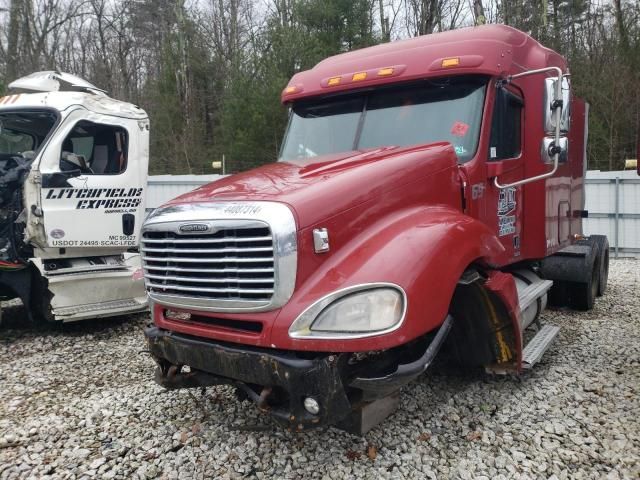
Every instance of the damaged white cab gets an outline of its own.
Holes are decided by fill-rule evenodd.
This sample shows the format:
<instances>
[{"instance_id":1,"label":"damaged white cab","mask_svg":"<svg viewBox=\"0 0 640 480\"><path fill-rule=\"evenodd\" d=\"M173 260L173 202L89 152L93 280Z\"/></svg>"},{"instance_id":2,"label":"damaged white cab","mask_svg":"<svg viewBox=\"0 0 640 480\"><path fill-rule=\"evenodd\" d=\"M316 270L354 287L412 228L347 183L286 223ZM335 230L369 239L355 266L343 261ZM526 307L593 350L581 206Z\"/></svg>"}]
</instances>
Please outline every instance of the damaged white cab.
<instances>
[{"instance_id":1,"label":"damaged white cab","mask_svg":"<svg viewBox=\"0 0 640 480\"><path fill-rule=\"evenodd\" d=\"M20 297L31 318L52 321L69 321L130 313L147 309L147 302L137 250L140 229L144 216L148 161L149 123L147 114L136 106L109 98L102 90L75 76L57 72L39 72L10 83L8 96L0 97L0 301Z\"/></svg>"}]
</instances>

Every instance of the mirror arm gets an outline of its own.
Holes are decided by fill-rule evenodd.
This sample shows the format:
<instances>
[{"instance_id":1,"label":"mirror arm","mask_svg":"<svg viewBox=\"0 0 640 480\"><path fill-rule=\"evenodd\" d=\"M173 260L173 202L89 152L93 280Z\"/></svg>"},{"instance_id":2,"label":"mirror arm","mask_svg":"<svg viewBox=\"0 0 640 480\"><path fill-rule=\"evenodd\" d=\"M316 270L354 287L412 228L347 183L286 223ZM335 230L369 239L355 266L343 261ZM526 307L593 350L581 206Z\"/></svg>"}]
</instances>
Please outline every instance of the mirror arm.
<instances>
[{"instance_id":1,"label":"mirror arm","mask_svg":"<svg viewBox=\"0 0 640 480\"><path fill-rule=\"evenodd\" d=\"M563 106L562 95L562 81L563 75L562 70L558 67L547 67L547 68L532 70L506 77L509 84L513 79L525 76L553 71L557 73L558 82L556 82L555 97L551 107L554 111L556 119L554 147L554 162L552 170L542 174L532 177L507 184L500 184L497 175L494 179L494 185L500 189L508 188L526 184L553 176L559 167L559 161L560 155L559 148L559 144L561 128L561 118Z\"/></svg>"}]
</instances>

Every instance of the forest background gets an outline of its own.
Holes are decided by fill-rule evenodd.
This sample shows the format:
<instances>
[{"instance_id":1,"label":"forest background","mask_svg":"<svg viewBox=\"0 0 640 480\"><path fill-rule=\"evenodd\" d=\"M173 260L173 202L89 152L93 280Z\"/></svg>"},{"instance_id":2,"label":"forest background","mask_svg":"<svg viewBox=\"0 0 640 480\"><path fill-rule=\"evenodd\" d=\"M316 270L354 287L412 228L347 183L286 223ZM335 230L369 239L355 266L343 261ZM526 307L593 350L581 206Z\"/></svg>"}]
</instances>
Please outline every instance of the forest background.
<instances>
[{"instance_id":1,"label":"forest background","mask_svg":"<svg viewBox=\"0 0 640 480\"><path fill-rule=\"evenodd\" d=\"M389 41L485 23L502 23L521 29L568 58L574 91L590 103L588 169L622 170L625 158L633 158L640 124L640 0L587 1L583 0L125 0L0 0L0 94L11 80L35 71L56 69L78 75L108 91L111 96L137 104L149 112L152 124L150 173L218 173L211 164L225 157L228 172L242 171L276 159L287 120L287 109L280 104L280 93L295 72L310 68L326 56Z\"/></svg>"}]
</instances>

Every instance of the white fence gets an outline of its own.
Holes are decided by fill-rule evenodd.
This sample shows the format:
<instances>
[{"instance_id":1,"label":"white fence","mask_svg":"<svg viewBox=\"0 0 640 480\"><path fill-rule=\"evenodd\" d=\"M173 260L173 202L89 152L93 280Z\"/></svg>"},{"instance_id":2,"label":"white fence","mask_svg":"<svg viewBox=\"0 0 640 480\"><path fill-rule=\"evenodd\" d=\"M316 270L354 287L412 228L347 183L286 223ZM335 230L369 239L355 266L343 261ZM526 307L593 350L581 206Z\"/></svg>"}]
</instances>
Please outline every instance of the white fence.
<instances>
[{"instance_id":1,"label":"white fence","mask_svg":"<svg viewBox=\"0 0 640 480\"><path fill-rule=\"evenodd\" d=\"M640 180L635 171L618 171L610 172L588 171L586 182L586 208L589 212L589 218L584 220L584 234L603 234L608 236L612 254L622 256L640 256ZM221 178L221 175L163 175L149 177L147 207L149 209L155 208L179 195L195 189L200 186Z\"/></svg>"},{"instance_id":2,"label":"white fence","mask_svg":"<svg viewBox=\"0 0 640 480\"><path fill-rule=\"evenodd\" d=\"M608 237L612 255L619 256L640 256L640 178L635 171L614 171L608 172L588 171L586 181L586 208L590 214L583 224L585 234L602 234Z\"/></svg>"},{"instance_id":3,"label":"white fence","mask_svg":"<svg viewBox=\"0 0 640 480\"><path fill-rule=\"evenodd\" d=\"M150 176L148 180L148 184L146 206L147 210L153 209L184 193L191 191L201 186L219 179L222 175L159 175L155 176Z\"/></svg>"}]
</instances>

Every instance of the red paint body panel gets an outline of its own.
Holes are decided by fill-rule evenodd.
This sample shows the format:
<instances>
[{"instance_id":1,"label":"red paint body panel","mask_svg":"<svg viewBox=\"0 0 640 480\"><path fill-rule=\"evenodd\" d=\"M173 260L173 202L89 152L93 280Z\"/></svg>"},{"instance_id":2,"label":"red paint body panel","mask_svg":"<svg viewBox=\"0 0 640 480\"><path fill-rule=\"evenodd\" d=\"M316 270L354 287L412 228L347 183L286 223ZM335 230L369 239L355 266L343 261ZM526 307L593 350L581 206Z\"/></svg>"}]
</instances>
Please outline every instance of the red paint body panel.
<instances>
[{"instance_id":1,"label":"red paint body panel","mask_svg":"<svg viewBox=\"0 0 640 480\"><path fill-rule=\"evenodd\" d=\"M457 158L448 142L407 148L390 147L361 152L315 157L312 164L308 161L299 163L281 162L267 164L253 170L222 179L172 200L169 204L215 201L246 200L261 200L281 202L290 205L297 218L298 228L301 229L349 209L368 202L375 197L380 197L420 177L428 177L432 172L442 169L444 164L453 168ZM445 189L452 189L452 183L458 183L453 172Z\"/></svg>"},{"instance_id":2,"label":"red paint body panel","mask_svg":"<svg viewBox=\"0 0 640 480\"><path fill-rule=\"evenodd\" d=\"M274 324L272 337L282 348L300 350L341 351L362 351L384 349L403 344L438 327L446 316L456 283L467 266L477 259L486 259L500 254L501 247L487 227L463 215L457 210L443 206L415 206L398 210L364 229L361 239L353 239L311 276L294 295ZM315 300L340 288L370 282L374 278L396 284L403 288L410 299L405 319L401 327L392 333L358 340L322 340L292 339L288 337L288 329L293 319ZM457 248L472 235L481 241L473 243L472 248ZM354 218L352 225L357 225L359 219Z\"/></svg>"},{"instance_id":3,"label":"red paint body panel","mask_svg":"<svg viewBox=\"0 0 640 480\"><path fill-rule=\"evenodd\" d=\"M513 276L509 274L498 271L490 271L485 287L497 296L505 307L512 322L513 333L515 331L516 351L517 358L514 363L518 366L518 370L521 370L522 362L522 338L519 318L521 313L518 301L518 294Z\"/></svg>"},{"instance_id":4,"label":"red paint body panel","mask_svg":"<svg viewBox=\"0 0 640 480\"><path fill-rule=\"evenodd\" d=\"M279 310L255 314L198 313L205 316L262 322L262 333L240 333L207 325L168 321L162 316L162 307L155 305L154 318L159 327L203 337L244 344L295 350L345 352L385 349L401 345L438 327L445 319L455 286L466 267L475 262L486 266L490 273L489 286L504 303L518 331L520 313L512 276L496 270L515 263L543 258L570 242L573 234L581 232L581 219L573 213L583 208L584 144L585 104L573 98L569 161L551 178L515 188L512 213L516 218L516 233L500 236L498 231L500 191L492 182L495 174L503 184L544 173L552 167L541 160L541 143L543 139L544 74L515 79L509 88L522 97L524 108L522 122L522 154L516 158L492 163L488 157L496 80L506 75L555 65L567 71L564 59L525 34L509 27L495 25L447 32L378 46L329 58L312 69L295 75L289 85L296 87L295 92L282 94L285 102L362 88L430 77L473 73L491 76L487 90L477 153L469 162L460 165L449 142L401 148L391 147L319 157L298 162L278 162L220 180L171 201L177 203L255 200L282 202L292 208L298 228L298 267L295 292L287 304ZM404 288L408 298L408 310L402 326L391 333L362 339L343 340L295 339L288 336L289 327L300 313L321 297L341 288L371 282L392 282ZM330 233L331 251L320 255L314 252L312 229L327 228ZM393 65L395 74L370 80L372 71ZM460 57L460 66L442 69L441 58ZM351 83L352 73L367 71L367 81ZM341 76L340 86L327 87L329 77Z\"/></svg>"},{"instance_id":5,"label":"red paint body panel","mask_svg":"<svg viewBox=\"0 0 640 480\"><path fill-rule=\"evenodd\" d=\"M281 163L273 164L211 184L176 199L172 203L246 199L275 200L290 204L299 223L298 245L299 259L296 291L287 305L273 317L276 312L257 314L198 314L211 317L264 321L265 327L261 335L245 335L236 339L231 332L204 326L165 320L159 310L155 312L158 326L194 335L255 345L300 350L333 351L354 351L389 348L403 344L439 326L446 313L455 284L467 265L478 259L491 265L504 254L502 247L485 225L461 213L461 187L455 153L449 144L437 144L418 148L384 150L306 166ZM315 300L337 289L373 281L391 282L403 287L412 300L402 327L391 335L341 342L322 340L296 340L289 337L288 329L295 318ZM320 227L328 228L331 233L331 252L319 255L313 252L312 229ZM352 188L360 183L369 187L365 190ZM433 303L432 294L440 300ZM316 189L310 197L307 191Z\"/></svg>"},{"instance_id":6,"label":"red paint body panel","mask_svg":"<svg viewBox=\"0 0 640 480\"><path fill-rule=\"evenodd\" d=\"M554 63L563 63L562 57L541 45L529 36L511 27L500 25L486 25L455 30L398 41L358 50L331 57L318 63L313 69L295 74L281 95L284 102L361 88L447 75L482 74L499 76L517 73L527 69L547 67L551 58ZM446 58L456 58L460 60L459 66L442 68L442 60ZM382 77L377 75L378 69L392 67L396 70L394 75ZM367 80L352 82L352 75L358 72L368 72ZM341 77L340 85L327 87L327 79ZM287 93L289 87L297 87L295 92Z\"/></svg>"}]
</instances>

